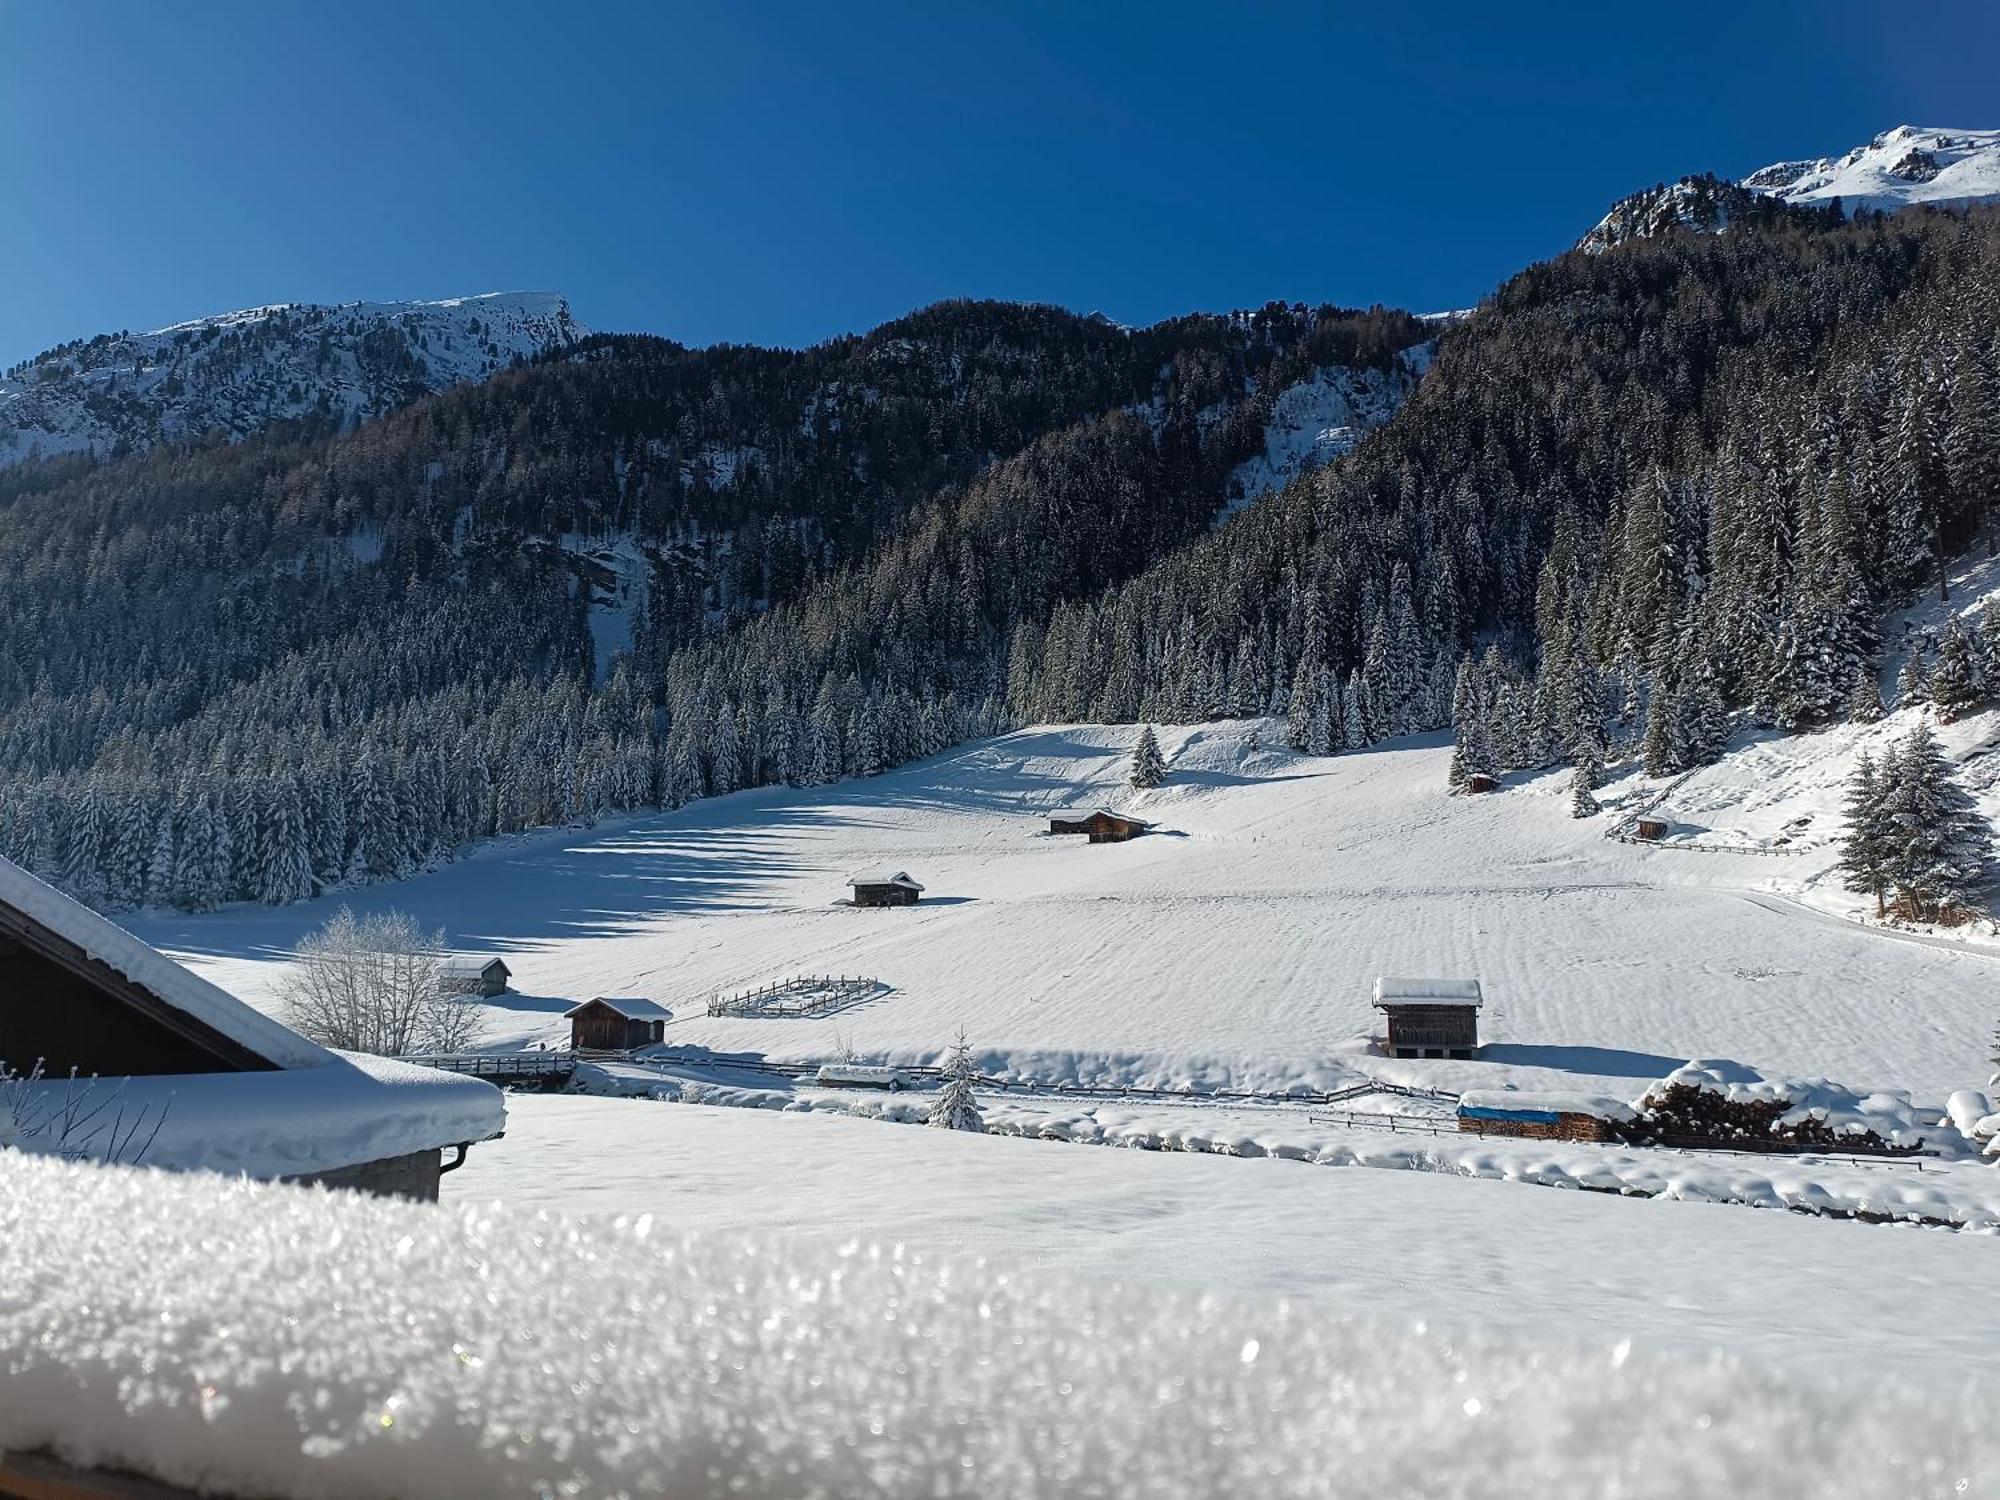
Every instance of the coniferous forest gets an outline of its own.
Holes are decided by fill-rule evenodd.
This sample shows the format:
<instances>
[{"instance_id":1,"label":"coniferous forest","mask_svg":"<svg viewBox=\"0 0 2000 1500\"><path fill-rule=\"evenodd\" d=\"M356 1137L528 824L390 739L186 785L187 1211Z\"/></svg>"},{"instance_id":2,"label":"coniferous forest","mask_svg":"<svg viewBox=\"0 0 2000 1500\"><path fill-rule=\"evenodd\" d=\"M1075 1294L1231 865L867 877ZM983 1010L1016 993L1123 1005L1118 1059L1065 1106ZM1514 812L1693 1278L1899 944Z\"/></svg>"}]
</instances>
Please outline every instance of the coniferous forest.
<instances>
[{"instance_id":1,"label":"coniferous forest","mask_svg":"<svg viewBox=\"0 0 2000 1500\"><path fill-rule=\"evenodd\" d=\"M1660 775L1718 755L1734 710L1790 730L1878 713L1876 619L1988 535L2000 474L2000 216L1988 210L1858 219L1789 210L1711 233L1672 229L1530 267L1462 320L1286 306L1134 330L1041 307L946 303L867 334L795 353L606 336L343 431L298 424L247 439L0 471L0 805L0 850L100 904L295 901L327 885L398 877L477 838L780 782L808 785L865 774L1019 722L1282 715L1293 747L1316 755L1456 722L1455 774L1635 756ZM1428 370L1394 417L1346 457L1218 523L1233 467L1259 450L1274 395L1321 367L1398 372L1400 354L1435 338ZM2000 683L2000 620L1919 657L1904 687L1955 713ZM616 540L645 559L628 647L608 656L593 635L594 543Z\"/></svg>"}]
</instances>

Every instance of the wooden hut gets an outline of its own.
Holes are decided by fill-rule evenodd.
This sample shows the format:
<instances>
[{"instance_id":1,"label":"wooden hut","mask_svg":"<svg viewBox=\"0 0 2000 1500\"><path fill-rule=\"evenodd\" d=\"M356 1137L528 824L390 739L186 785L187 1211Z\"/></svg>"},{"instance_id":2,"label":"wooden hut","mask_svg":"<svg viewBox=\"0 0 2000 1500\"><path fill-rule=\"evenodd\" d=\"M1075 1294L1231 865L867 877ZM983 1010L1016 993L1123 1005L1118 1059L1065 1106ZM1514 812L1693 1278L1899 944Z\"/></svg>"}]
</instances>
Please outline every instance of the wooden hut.
<instances>
[{"instance_id":1,"label":"wooden hut","mask_svg":"<svg viewBox=\"0 0 2000 1500\"><path fill-rule=\"evenodd\" d=\"M871 872L854 875L848 880L852 891L851 904L857 907L878 907L911 906L917 904L925 887L902 871L888 872Z\"/></svg>"},{"instance_id":2,"label":"wooden hut","mask_svg":"<svg viewBox=\"0 0 2000 1500\"><path fill-rule=\"evenodd\" d=\"M1465 778L1464 791L1468 794L1483 794L1498 791L1499 783L1495 776L1484 773L1471 773Z\"/></svg>"},{"instance_id":3,"label":"wooden hut","mask_svg":"<svg viewBox=\"0 0 2000 1500\"><path fill-rule=\"evenodd\" d=\"M440 960L438 968L438 989L444 993L479 996L489 998L501 995L506 991L511 975L508 967L499 957L475 955L450 955Z\"/></svg>"},{"instance_id":4,"label":"wooden hut","mask_svg":"<svg viewBox=\"0 0 2000 1500\"><path fill-rule=\"evenodd\" d=\"M1634 837L1646 841L1658 841L1666 837L1670 826L1665 820L1653 817L1641 817L1635 822Z\"/></svg>"},{"instance_id":5,"label":"wooden hut","mask_svg":"<svg viewBox=\"0 0 2000 1500\"><path fill-rule=\"evenodd\" d=\"M663 1039L665 1022L672 1016L667 1009L650 1000L630 997L598 997L572 1008L564 1017L572 1023L571 1044L576 1050L625 1051L660 1043Z\"/></svg>"},{"instance_id":6,"label":"wooden hut","mask_svg":"<svg viewBox=\"0 0 2000 1500\"><path fill-rule=\"evenodd\" d=\"M1470 1058L1478 1047L1477 1014L1482 1001L1480 982L1475 979L1378 978L1374 983L1373 1005L1384 1012L1387 1032L1384 1054L1394 1057Z\"/></svg>"},{"instance_id":7,"label":"wooden hut","mask_svg":"<svg viewBox=\"0 0 2000 1500\"><path fill-rule=\"evenodd\" d=\"M50 1135L65 1129L61 1091L114 1079L116 1114L144 1128L122 1138L116 1125L48 1142L65 1153L174 1169L219 1168L238 1175L322 1183L387 1195L436 1199L441 1175L461 1163L470 1144L499 1135L505 1120L504 1098L490 1083L385 1059L331 1052L244 1003L8 861L0 858L0 1061L25 1074L39 1063L43 1078L16 1084L16 1127L26 1119ZM448 1167L443 1160L447 1146L458 1154Z\"/></svg>"},{"instance_id":8,"label":"wooden hut","mask_svg":"<svg viewBox=\"0 0 2000 1500\"><path fill-rule=\"evenodd\" d=\"M1156 826L1147 821L1106 808L1097 808L1058 815L1051 818L1049 832L1056 835L1084 835L1093 843L1124 842L1151 830Z\"/></svg>"}]
</instances>

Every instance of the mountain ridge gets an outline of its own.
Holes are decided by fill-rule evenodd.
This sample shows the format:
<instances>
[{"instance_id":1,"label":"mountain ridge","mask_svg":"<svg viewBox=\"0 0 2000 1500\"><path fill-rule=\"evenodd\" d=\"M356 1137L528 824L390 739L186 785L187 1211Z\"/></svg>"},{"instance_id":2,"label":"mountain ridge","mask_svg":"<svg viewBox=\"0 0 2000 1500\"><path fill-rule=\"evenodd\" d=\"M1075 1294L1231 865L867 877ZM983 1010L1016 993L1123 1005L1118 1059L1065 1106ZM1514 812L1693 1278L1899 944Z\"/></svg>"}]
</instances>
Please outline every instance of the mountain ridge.
<instances>
[{"instance_id":1,"label":"mountain ridge","mask_svg":"<svg viewBox=\"0 0 2000 1500\"><path fill-rule=\"evenodd\" d=\"M590 332L575 319L564 296L549 292L500 292L427 301L269 304L191 319L143 333L106 333L56 346L0 375L0 465L79 454L102 457L217 433L236 441L283 421L316 420L341 428L386 413L422 396L488 377L513 363L578 344Z\"/></svg>"},{"instance_id":2,"label":"mountain ridge","mask_svg":"<svg viewBox=\"0 0 2000 1500\"><path fill-rule=\"evenodd\" d=\"M1596 254L1628 239L1681 229L1717 233L1746 218L1770 218L1774 207L1836 211L1847 217L1864 212L1893 213L1909 207L1957 208L2000 199L2000 132L1899 125L1836 157L1775 161L1735 181L1698 173L1625 196L1578 241L1577 248Z\"/></svg>"}]
</instances>

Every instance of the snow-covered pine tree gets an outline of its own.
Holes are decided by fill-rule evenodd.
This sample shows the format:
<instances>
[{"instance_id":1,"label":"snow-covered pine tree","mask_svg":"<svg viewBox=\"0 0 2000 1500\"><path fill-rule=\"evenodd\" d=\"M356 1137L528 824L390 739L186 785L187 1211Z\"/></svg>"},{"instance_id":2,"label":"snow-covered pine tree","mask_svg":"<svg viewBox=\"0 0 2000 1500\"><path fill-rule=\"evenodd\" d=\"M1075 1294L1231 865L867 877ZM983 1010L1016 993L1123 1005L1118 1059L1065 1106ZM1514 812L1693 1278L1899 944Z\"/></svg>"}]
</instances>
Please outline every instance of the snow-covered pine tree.
<instances>
[{"instance_id":1,"label":"snow-covered pine tree","mask_svg":"<svg viewBox=\"0 0 2000 1500\"><path fill-rule=\"evenodd\" d=\"M1845 715L1849 721L1863 724L1877 722L1882 717L1883 709L1877 671L1864 662L1858 664L1854 672Z\"/></svg>"},{"instance_id":2,"label":"snow-covered pine tree","mask_svg":"<svg viewBox=\"0 0 2000 1500\"><path fill-rule=\"evenodd\" d=\"M1577 758L1572 778L1570 809L1571 817L1580 819L1597 815L1603 809L1594 794L1600 779L1600 768L1595 756L1587 753Z\"/></svg>"},{"instance_id":3,"label":"snow-covered pine tree","mask_svg":"<svg viewBox=\"0 0 2000 1500\"><path fill-rule=\"evenodd\" d=\"M1142 730L1134 750L1129 778L1130 784L1134 789L1143 790L1155 788L1163 784L1166 776L1166 769L1153 728L1148 724Z\"/></svg>"},{"instance_id":4,"label":"snow-covered pine tree","mask_svg":"<svg viewBox=\"0 0 2000 1500\"><path fill-rule=\"evenodd\" d=\"M941 1070L943 1082L928 1111L927 1123L931 1128L976 1132L984 1132L984 1121L973 1094L973 1083L976 1073L965 1033L961 1030Z\"/></svg>"},{"instance_id":5,"label":"snow-covered pine tree","mask_svg":"<svg viewBox=\"0 0 2000 1500\"><path fill-rule=\"evenodd\" d=\"M1898 673L1895 706L1900 709L1922 704L1929 701L1931 672L1923 642L1913 642Z\"/></svg>"},{"instance_id":6,"label":"snow-covered pine tree","mask_svg":"<svg viewBox=\"0 0 2000 1500\"><path fill-rule=\"evenodd\" d=\"M1930 699L1937 709L1939 722L1947 724L1954 722L1982 698L1983 693L1972 641L1957 619L1953 619L1944 627L1930 675Z\"/></svg>"},{"instance_id":7,"label":"snow-covered pine tree","mask_svg":"<svg viewBox=\"0 0 2000 1500\"><path fill-rule=\"evenodd\" d=\"M1674 700L1662 678L1654 678L1649 692L1643 739L1643 770L1648 777L1662 777L1670 774L1679 768L1674 752Z\"/></svg>"},{"instance_id":8,"label":"snow-covered pine tree","mask_svg":"<svg viewBox=\"0 0 2000 1500\"><path fill-rule=\"evenodd\" d=\"M1900 747L1892 766L1885 765L1881 774L1885 782L1884 811L1890 830L1889 874L1897 892L1898 910L1913 920L1952 921L1974 906L1990 880L1992 829L1954 777L1928 724L1920 722Z\"/></svg>"},{"instance_id":9,"label":"snow-covered pine tree","mask_svg":"<svg viewBox=\"0 0 2000 1500\"><path fill-rule=\"evenodd\" d=\"M1712 665L1703 659L1692 669L1682 689L1672 702L1670 739L1675 763L1683 768L1710 764L1720 758L1726 746L1729 733L1729 721Z\"/></svg>"},{"instance_id":10,"label":"snow-covered pine tree","mask_svg":"<svg viewBox=\"0 0 2000 1500\"><path fill-rule=\"evenodd\" d=\"M1878 917L1886 914L1886 897L1891 881L1890 856L1891 830L1883 798L1883 788L1873 759L1865 753L1860 756L1848 784L1844 812L1846 823L1838 867L1846 890L1876 897Z\"/></svg>"}]
</instances>

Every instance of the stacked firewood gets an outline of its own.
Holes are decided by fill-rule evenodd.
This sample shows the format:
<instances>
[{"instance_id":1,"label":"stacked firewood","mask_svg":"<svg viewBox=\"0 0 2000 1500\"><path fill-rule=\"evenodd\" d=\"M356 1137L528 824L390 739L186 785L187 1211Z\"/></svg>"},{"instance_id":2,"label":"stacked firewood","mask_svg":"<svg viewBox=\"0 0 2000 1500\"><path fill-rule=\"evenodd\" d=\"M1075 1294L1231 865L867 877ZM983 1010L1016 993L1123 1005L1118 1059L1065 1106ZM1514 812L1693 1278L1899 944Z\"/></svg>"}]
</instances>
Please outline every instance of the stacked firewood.
<instances>
[{"instance_id":1,"label":"stacked firewood","mask_svg":"<svg viewBox=\"0 0 2000 1500\"><path fill-rule=\"evenodd\" d=\"M1875 1131L1839 1133L1811 1116L1780 1125L1780 1121L1794 1106L1787 1100L1731 1098L1721 1093L1683 1083L1669 1083L1650 1092L1642 1103L1639 1118L1621 1128L1634 1144L1778 1152L1825 1150L1871 1154L1905 1154L1917 1148L1893 1146Z\"/></svg>"}]
</instances>

